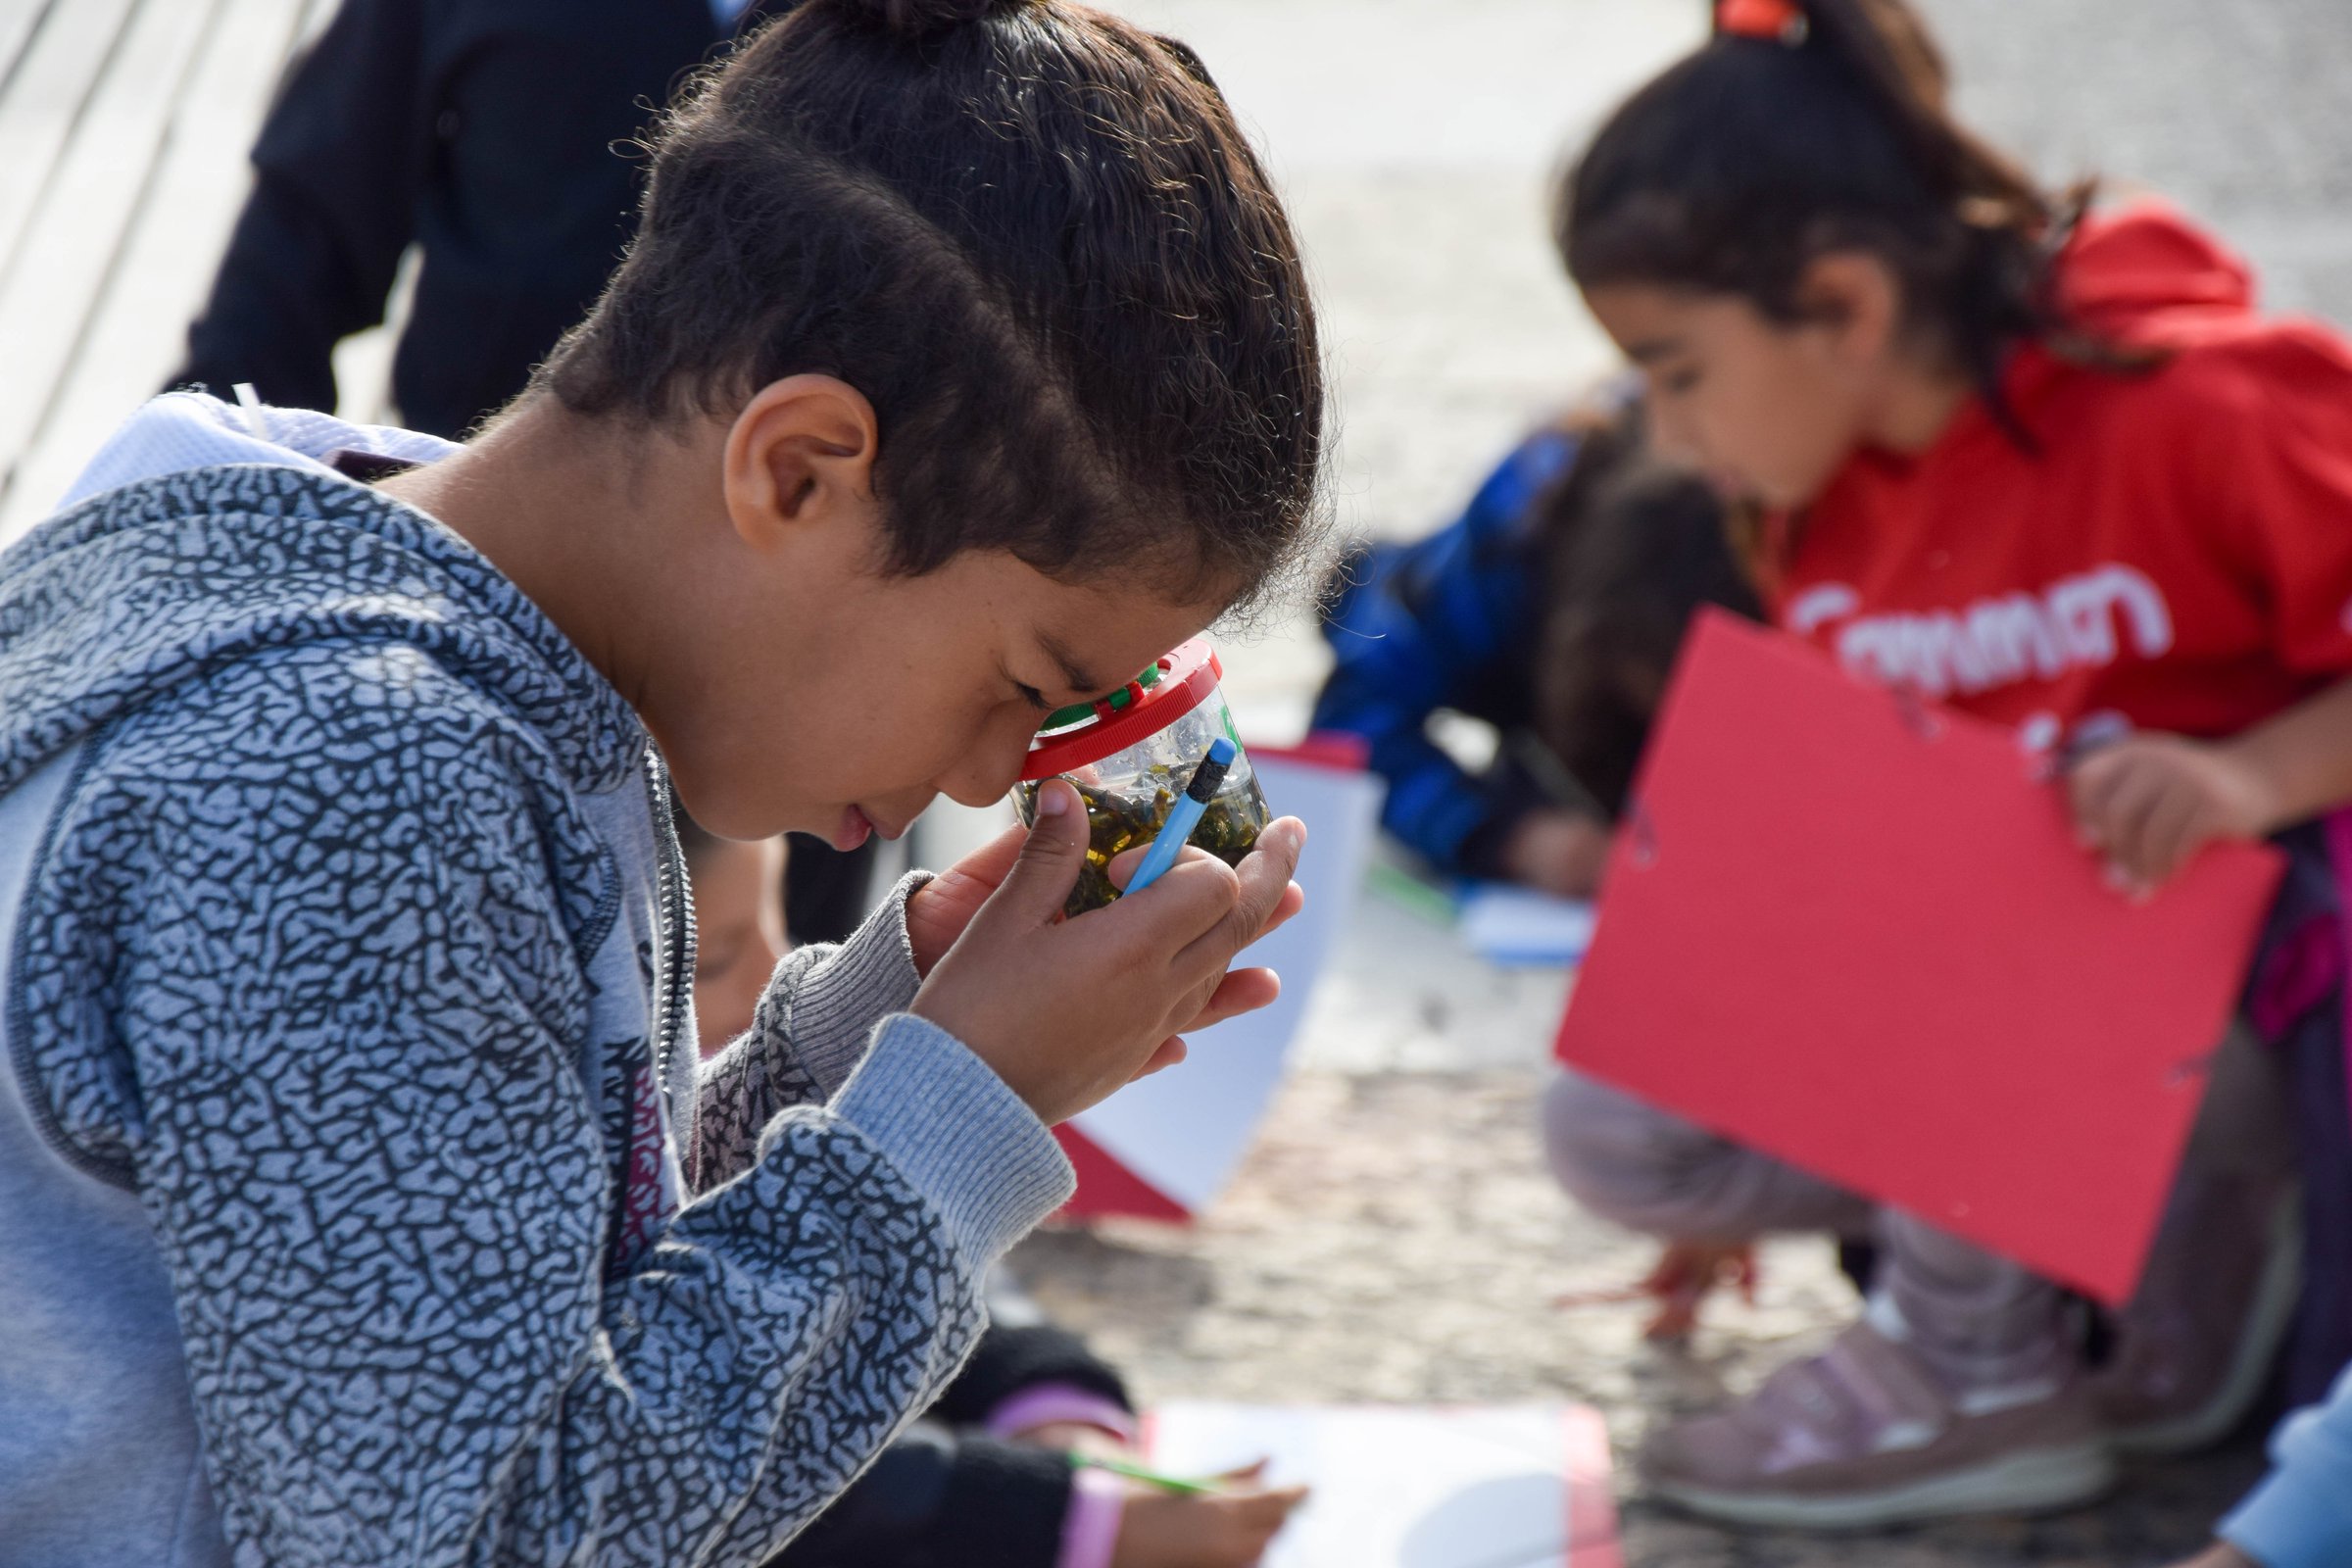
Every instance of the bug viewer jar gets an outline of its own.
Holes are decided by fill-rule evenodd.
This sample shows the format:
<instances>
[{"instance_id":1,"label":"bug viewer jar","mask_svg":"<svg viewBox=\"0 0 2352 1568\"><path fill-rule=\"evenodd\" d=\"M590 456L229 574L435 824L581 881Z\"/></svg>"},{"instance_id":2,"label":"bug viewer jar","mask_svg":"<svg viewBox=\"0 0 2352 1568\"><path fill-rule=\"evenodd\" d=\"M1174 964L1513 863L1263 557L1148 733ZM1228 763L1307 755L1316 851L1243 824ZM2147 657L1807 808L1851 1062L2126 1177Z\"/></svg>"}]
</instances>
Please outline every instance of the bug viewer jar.
<instances>
[{"instance_id":1,"label":"bug viewer jar","mask_svg":"<svg viewBox=\"0 0 2352 1568\"><path fill-rule=\"evenodd\" d=\"M1099 701L1050 713L1033 743L1012 799L1023 824L1033 826L1038 791L1045 780L1059 776L1076 786L1088 812L1090 835L1086 863L1064 908L1072 916L1102 906L1120 897L1108 875L1108 863L1117 854L1150 846L1216 737L1232 739L1237 752L1190 842L1237 866L1269 820L1267 806L1220 690L1221 665L1205 637L1178 646L1123 688Z\"/></svg>"}]
</instances>

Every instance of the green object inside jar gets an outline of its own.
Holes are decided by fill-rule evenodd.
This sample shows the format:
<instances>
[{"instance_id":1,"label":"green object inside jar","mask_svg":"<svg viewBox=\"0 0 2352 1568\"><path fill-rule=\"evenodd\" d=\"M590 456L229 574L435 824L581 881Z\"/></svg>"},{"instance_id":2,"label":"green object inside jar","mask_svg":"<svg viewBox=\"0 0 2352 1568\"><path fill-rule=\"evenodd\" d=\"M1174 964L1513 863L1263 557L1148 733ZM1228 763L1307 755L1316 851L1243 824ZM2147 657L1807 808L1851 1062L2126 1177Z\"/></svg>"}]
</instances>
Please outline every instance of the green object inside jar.
<instances>
[{"instance_id":1,"label":"green object inside jar","mask_svg":"<svg viewBox=\"0 0 2352 1568\"><path fill-rule=\"evenodd\" d=\"M1119 789L1067 778L1087 807L1090 834L1086 861L1065 906L1065 913L1073 916L1107 905L1121 896L1109 878L1109 861L1126 851L1150 846L1159 832L1192 772L1155 763ZM1250 853L1270 816L1253 773L1237 783L1231 778L1206 807L1189 842L1235 866ZM1038 783L1020 784L1020 813L1025 821L1034 821Z\"/></svg>"}]
</instances>

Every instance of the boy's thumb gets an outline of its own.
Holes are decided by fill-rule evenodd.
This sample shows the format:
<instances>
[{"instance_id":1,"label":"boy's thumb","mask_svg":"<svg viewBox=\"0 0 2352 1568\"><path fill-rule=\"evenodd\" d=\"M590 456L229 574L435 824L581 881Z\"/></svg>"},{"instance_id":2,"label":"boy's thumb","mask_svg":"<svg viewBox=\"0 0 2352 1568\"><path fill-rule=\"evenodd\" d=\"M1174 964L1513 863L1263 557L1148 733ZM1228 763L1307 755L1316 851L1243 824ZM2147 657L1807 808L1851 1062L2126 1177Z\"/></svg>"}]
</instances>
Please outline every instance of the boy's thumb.
<instances>
[{"instance_id":1,"label":"boy's thumb","mask_svg":"<svg viewBox=\"0 0 2352 1568\"><path fill-rule=\"evenodd\" d=\"M1003 890L1026 911L1043 921L1062 909L1084 864L1089 835L1088 818L1078 792L1064 780L1048 780L1038 794L1034 822Z\"/></svg>"}]
</instances>

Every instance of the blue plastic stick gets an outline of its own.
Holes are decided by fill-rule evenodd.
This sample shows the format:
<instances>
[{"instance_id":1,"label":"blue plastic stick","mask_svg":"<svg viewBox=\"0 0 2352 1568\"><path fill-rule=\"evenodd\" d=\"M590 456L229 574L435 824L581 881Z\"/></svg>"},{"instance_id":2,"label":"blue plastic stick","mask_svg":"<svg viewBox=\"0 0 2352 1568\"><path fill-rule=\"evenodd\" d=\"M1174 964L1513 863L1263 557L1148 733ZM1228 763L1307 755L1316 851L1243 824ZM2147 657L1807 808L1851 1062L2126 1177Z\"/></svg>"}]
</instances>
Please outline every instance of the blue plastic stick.
<instances>
[{"instance_id":1,"label":"blue plastic stick","mask_svg":"<svg viewBox=\"0 0 2352 1568\"><path fill-rule=\"evenodd\" d=\"M1214 740L1144 858L1124 891L1127 896L1140 892L1165 873L1174 863L1190 840L1207 804L1215 795L1238 752L1231 739L1221 736Z\"/></svg>"}]
</instances>

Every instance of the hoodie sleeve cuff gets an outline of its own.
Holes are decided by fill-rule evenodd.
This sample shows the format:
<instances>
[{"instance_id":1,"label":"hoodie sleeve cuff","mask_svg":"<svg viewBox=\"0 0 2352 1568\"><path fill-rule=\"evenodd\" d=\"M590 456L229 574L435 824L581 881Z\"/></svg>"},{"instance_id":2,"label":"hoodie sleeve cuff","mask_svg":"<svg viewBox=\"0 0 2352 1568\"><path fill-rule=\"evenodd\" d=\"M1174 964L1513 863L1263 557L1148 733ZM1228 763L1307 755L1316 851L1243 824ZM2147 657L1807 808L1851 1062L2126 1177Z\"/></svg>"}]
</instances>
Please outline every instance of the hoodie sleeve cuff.
<instances>
[{"instance_id":1,"label":"hoodie sleeve cuff","mask_svg":"<svg viewBox=\"0 0 2352 1568\"><path fill-rule=\"evenodd\" d=\"M832 1112L863 1133L938 1210L974 1268L985 1267L1067 1200L1075 1188L1074 1173L1051 1132L994 1072L956 1038L922 1018L902 1014L884 1019L864 1059L831 1105Z\"/></svg>"},{"instance_id":2,"label":"hoodie sleeve cuff","mask_svg":"<svg viewBox=\"0 0 2352 1568\"><path fill-rule=\"evenodd\" d=\"M820 1098L829 1100L844 1087L863 1056L876 1020L908 1007L920 984L906 928L907 902L913 891L930 879L930 872L909 872L847 941L826 951L812 962L801 954L787 956L774 984L782 991L779 1026L769 1027L766 1017L760 1019L763 1049L788 1051L814 1084ZM808 967L795 979L791 974L796 959Z\"/></svg>"}]
</instances>

